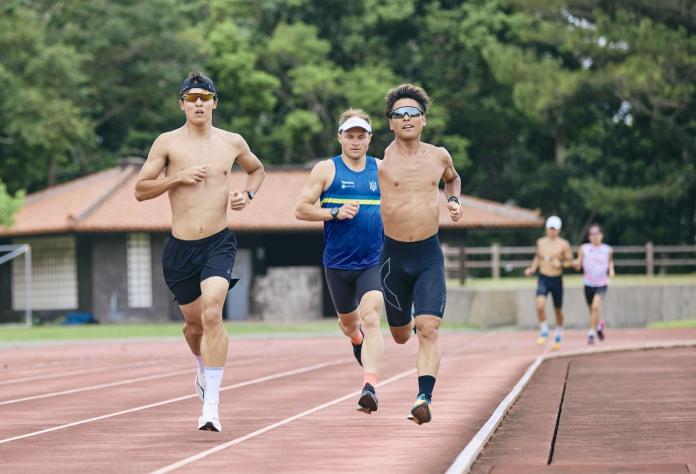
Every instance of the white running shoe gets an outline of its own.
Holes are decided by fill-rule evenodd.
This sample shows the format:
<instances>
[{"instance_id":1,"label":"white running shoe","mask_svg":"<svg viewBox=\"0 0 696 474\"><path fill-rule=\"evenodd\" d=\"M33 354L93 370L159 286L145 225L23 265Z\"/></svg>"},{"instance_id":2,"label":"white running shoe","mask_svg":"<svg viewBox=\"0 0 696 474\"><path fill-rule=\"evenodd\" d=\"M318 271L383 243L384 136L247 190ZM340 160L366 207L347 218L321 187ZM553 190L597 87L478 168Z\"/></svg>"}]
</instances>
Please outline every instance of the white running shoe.
<instances>
[{"instance_id":1,"label":"white running shoe","mask_svg":"<svg viewBox=\"0 0 696 474\"><path fill-rule=\"evenodd\" d=\"M205 388L205 378L203 373L196 371L196 374L194 384L196 392L200 400L204 402Z\"/></svg>"},{"instance_id":2,"label":"white running shoe","mask_svg":"<svg viewBox=\"0 0 696 474\"><path fill-rule=\"evenodd\" d=\"M206 402L203 406L203 410L202 414L199 418L198 425L198 430L221 432L222 430L221 424L219 419L218 410L218 403L214 403Z\"/></svg>"}]
</instances>

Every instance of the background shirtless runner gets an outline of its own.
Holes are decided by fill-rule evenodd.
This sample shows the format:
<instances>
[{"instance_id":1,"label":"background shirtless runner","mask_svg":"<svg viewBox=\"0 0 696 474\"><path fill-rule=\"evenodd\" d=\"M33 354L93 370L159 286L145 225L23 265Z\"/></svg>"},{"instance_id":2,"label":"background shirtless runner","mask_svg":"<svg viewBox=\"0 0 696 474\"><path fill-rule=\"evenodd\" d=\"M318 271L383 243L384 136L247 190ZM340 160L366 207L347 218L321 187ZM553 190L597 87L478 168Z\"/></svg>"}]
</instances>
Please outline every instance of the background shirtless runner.
<instances>
[{"instance_id":1,"label":"background shirtless runner","mask_svg":"<svg viewBox=\"0 0 696 474\"><path fill-rule=\"evenodd\" d=\"M536 341L540 345L545 345L549 332L545 309L546 299L550 292L553 300L556 323L556 330L552 349L559 349L562 340L564 316L562 311L563 297L564 290L562 276L563 269L573 265L573 256L571 247L568 241L560 236L560 232L562 225L561 219L557 216L550 216L546 222L546 236L537 240L536 252L531 266L525 269L525 275L530 276L539 271L536 295L536 309L541 331Z\"/></svg>"}]
</instances>

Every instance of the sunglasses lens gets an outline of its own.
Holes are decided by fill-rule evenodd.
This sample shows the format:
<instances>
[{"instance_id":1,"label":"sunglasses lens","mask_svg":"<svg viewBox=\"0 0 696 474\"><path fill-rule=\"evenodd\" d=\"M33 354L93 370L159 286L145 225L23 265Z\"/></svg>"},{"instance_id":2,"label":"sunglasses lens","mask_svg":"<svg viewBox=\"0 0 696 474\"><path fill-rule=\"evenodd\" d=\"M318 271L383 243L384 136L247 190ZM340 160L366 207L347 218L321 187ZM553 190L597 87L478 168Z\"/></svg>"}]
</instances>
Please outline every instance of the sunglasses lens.
<instances>
[{"instance_id":1,"label":"sunglasses lens","mask_svg":"<svg viewBox=\"0 0 696 474\"><path fill-rule=\"evenodd\" d=\"M183 100L189 102L196 102L199 98L204 102L210 101L210 100L214 99L215 95L211 94L206 94L191 93L187 94L184 94L182 97Z\"/></svg>"},{"instance_id":2,"label":"sunglasses lens","mask_svg":"<svg viewBox=\"0 0 696 474\"><path fill-rule=\"evenodd\" d=\"M406 115L412 118L419 117L422 115L422 111L416 107L408 106L404 106L393 110L390 115L392 117L390 118L401 119Z\"/></svg>"}]
</instances>

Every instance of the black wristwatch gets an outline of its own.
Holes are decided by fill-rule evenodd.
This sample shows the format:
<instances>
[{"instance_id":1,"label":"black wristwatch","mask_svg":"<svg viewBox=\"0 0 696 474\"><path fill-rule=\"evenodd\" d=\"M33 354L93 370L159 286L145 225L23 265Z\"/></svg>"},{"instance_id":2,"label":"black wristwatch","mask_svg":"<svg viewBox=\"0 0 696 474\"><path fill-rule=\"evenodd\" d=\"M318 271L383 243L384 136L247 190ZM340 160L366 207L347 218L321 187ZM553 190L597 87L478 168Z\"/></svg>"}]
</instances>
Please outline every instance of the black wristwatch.
<instances>
[{"instance_id":1,"label":"black wristwatch","mask_svg":"<svg viewBox=\"0 0 696 474\"><path fill-rule=\"evenodd\" d=\"M249 190L248 190L244 192L246 192L249 198L249 201L253 200L255 193L253 191Z\"/></svg>"},{"instance_id":2,"label":"black wristwatch","mask_svg":"<svg viewBox=\"0 0 696 474\"><path fill-rule=\"evenodd\" d=\"M458 197L454 195L453 195L448 198L448 202L456 202L456 203L461 205Z\"/></svg>"},{"instance_id":3,"label":"black wristwatch","mask_svg":"<svg viewBox=\"0 0 696 474\"><path fill-rule=\"evenodd\" d=\"M333 220L337 220L337 219L340 209L339 207L333 207L330 211L330 212L332 219Z\"/></svg>"}]
</instances>

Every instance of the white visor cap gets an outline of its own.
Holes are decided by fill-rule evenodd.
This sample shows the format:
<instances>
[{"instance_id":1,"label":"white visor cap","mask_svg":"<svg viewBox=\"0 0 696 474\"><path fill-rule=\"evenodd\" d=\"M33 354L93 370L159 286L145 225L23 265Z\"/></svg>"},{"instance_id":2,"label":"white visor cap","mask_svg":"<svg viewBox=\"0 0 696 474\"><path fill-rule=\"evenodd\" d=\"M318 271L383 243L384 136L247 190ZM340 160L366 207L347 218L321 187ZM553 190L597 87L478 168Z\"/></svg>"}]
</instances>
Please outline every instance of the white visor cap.
<instances>
[{"instance_id":1,"label":"white visor cap","mask_svg":"<svg viewBox=\"0 0 696 474\"><path fill-rule=\"evenodd\" d=\"M369 133L372 133L372 129L370 125L366 120L362 118L357 116L353 116L348 119L343 123L339 127L338 131L339 133L343 132L352 128L357 128L355 127L361 128L365 130Z\"/></svg>"},{"instance_id":2,"label":"white visor cap","mask_svg":"<svg viewBox=\"0 0 696 474\"><path fill-rule=\"evenodd\" d=\"M554 229L560 230L562 226L562 222L560 218L559 217L554 215L555 216L550 216L546 221L545 228L549 229L553 228Z\"/></svg>"}]
</instances>

